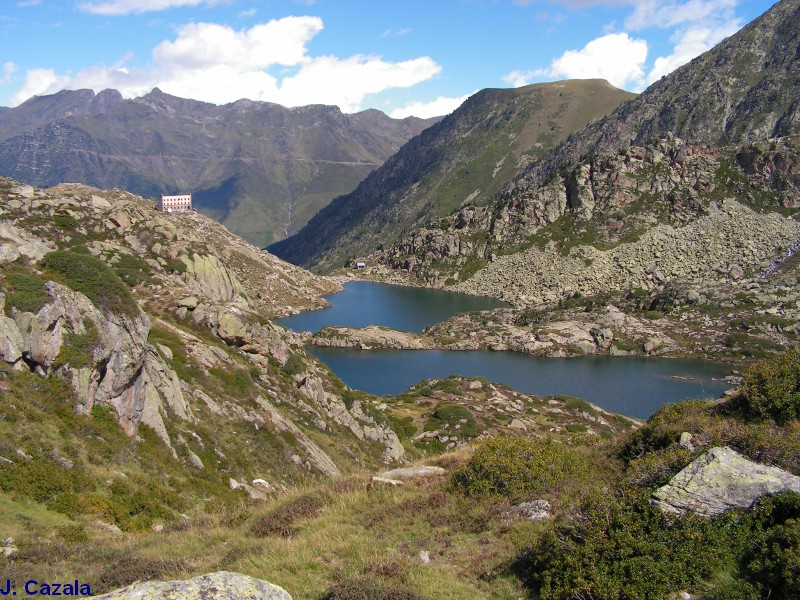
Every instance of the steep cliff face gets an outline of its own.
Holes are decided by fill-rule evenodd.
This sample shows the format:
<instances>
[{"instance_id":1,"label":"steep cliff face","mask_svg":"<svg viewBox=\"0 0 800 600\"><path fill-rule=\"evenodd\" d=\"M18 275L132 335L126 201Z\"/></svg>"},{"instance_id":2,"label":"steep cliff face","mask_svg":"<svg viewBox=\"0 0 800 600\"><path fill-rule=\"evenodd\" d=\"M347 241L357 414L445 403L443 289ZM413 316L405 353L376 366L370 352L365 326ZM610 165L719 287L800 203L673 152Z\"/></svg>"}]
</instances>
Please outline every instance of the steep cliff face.
<instances>
[{"instance_id":1,"label":"steep cliff face","mask_svg":"<svg viewBox=\"0 0 800 600\"><path fill-rule=\"evenodd\" d=\"M524 175L508 189L530 188L542 185L552 173L565 165L573 165L588 154L612 151L632 145L642 145L649 139L674 135L695 144L722 145L800 134L800 102L797 95L800 78L800 2L796 0L781 0L763 15L715 47L652 85L638 97L622 105L606 117L591 124L560 147L529 166Z\"/></svg>"},{"instance_id":2,"label":"steep cliff face","mask_svg":"<svg viewBox=\"0 0 800 600\"><path fill-rule=\"evenodd\" d=\"M312 106L289 109L274 104L244 100L221 106L173 97L156 89L141 98L125 101L116 90L105 90L96 95L90 90L66 91L33 99L0 114L0 173L37 186L51 186L68 180L106 188L119 188L148 197L171 192L194 192L194 206L261 248L296 231L335 196L351 191L368 173L379 166L405 142L437 119L392 119L374 110L349 115L332 106Z\"/></svg>"},{"instance_id":3,"label":"steep cliff face","mask_svg":"<svg viewBox=\"0 0 800 600\"><path fill-rule=\"evenodd\" d=\"M342 396L348 389L304 351L302 338L269 322L266 318L326 304L321 295L338 289L337 284L286 264L232 235L220 225L195 213L169 215L155 211L151 203L121 191L107 192L74 184L43 190L1 179L0 296L0 358L11 372L27 372L68 381L75 395L75 412L90 416L109 407L127 435L137 437L143 424L159 438L175 459L190 469L210 469L220 478L248 481L262 477L268 464L275 465L275 483L289 483L306 474L339 475L359 463L395 462L403 458L404 450L391 426L372 409L345 405ZM249 446L230 432L240 426L270 433L259 444ZM223 456L244 452L253 461L227 464ZM203 450L211 446L220 452L213 465Z\"/></svg>"},{"instance_id":4,"label":"steep cliff face","mask_svg":"<svg viewBox=\"0 0 800 600\"><path fill-rule=\"evenodd\" d=\"M542 187L509 189L493 207L468 207L426 229L412 233L386 253L372 257L394 269L402 269L430 284L498 296L518 304L557 299L569 291L592 294L611 289L652 288L656 271L662 280L708 281L729 276L719 271L720 265L735 264L752 275L764 270L778 253L800 237L796 221L789 217L800 202L800 154L796 140L788 139L711 149L674 138L641 147L633 146L623 151L599 154L559 174Z\"/></svg>"}]
</instances>

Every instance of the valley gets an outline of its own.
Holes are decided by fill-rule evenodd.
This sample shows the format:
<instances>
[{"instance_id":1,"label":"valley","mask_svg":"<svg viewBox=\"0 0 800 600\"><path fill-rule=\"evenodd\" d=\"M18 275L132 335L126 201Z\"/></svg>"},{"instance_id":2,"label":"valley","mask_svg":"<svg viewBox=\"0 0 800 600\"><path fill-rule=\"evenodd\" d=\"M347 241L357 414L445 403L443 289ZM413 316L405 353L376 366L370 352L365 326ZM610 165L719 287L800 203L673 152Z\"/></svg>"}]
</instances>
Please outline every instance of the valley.
<instances>
[{"instance_id":1,"label":"valley","mask_svg":"<svg viewBox=\"0 0 800 600\"><path fill-rule=\"evenodd\" d=\"M66 90L0 109L0 577L0 593L72 583L76 596L109 600L136 597L230 600L637 599L794 599L800 579L800 151L800 0L783 0L712 48L633 95L598 79L575 79L476 92L447 117L393 119L376 110L347 113L332 105L285 106L245 99L220 106L154 91L126 101L118 91ZM285 90L315 63L341 74L334 56L320 62L300 43L298 63L280 62ZM190 186L199 211L160 212L150 196ZM153 61L187 47L177 42L158 45ZM382 65L381 59L358 56L347 65ZM404 62L439 73L433 59ZM290 22L322 30L322 21L297 18ZM402 35L387 29L380 38L387 46Z\"/></svg>"}]
</instances>

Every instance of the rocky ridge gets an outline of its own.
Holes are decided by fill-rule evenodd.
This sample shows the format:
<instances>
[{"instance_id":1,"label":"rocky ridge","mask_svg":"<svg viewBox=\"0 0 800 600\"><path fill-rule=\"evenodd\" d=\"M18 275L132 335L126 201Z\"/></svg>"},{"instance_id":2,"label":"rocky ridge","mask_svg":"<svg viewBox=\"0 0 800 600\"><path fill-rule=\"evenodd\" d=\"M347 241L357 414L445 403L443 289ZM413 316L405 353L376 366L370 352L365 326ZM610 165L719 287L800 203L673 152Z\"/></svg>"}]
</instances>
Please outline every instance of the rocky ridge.
<instances>
[{"instance_id":1,"label":"rocky ridge","mask_svg":"<svg viewBox=\"0 0 800 600\"><path fill-rule=\"evenodd\" d=\"M392 119L376 110L344 115L337 107L321 105L291 108L265 102L242 100L221 106L175 97L156 89L137 99L124 99L117 90L105 90L97 94L88 88L32 98L19 106L3 110L0 119L0 173L42 188L69 180L103 188L120 188L148 198L159 194L192 192L195 207L225 224L231 230L260 248L295 231L334 197L349 191L411 138L438 119Z\"/></svg>"},{"instance_id":2,"label":"rocky ridge","mask_svg":"<svg viewBox=\"0 0 800 600\"><path fill-rule=\"evenodd\" d=\"M468 207L430 227L409 235L395 247L365 260L407 271L431 285L495 296L522 305L552 300L570 292L593 293L622 286L652 288L654 281L728 279L731 269L735 277L761 272L779 251L798 239L796 223L777 212L794 209L800 196L800 163L796 143L789 139L717 150L689 144L674 138L645 147L633 147L621 153L601 154L562 174L534 193L514 193L493 207ZM720 267L729 267L727 272L719 273ZM774 212L762 215L765 207Z\"/></svg>"},{"instance_id":3,"label":"rocky ridge","mask_svg":"<svg viewBox=\"0 0 800 600\"><path fill-rule=\"evenodd\" d=\"M484 205L531 161L539 157L591 120L606 114L632 95L615 88L603 80L571 80L504 90L486 89L475 94L453 113L411 140L383 165L363 181L353 192L337 198L293 237L270 246L269 250L292 262L326 272L343 265L348 258L394 242L405 231L447 214L465 204Z\"/></svg>"},{"instance_id":4,"label":"rocky ridge","mask_svg":"<svg viewBox=\"0 0 800 600\"><path fill-rule=\"evenodd\" d=\"M268 428L292 443L284 457L295 469L332 476L340 473L342 461L363 460L351 451L338 448L334 437L340 429L358 442L367 456L375 446L385 461L399 461L405 453L393 430L357 406L346 408L341 396L345 388L304 352L302 339L265 319L325 304L320 295L337 289L337 285L276 259L228 233L221 225L194 213L168 215L155 211L151 203L121 191L106 192L78 185L63 185L43 191L5 179L0 186L3 194L0 254L3 258L2 303L5 313L0 321L0 358L14 370L67 378L76 393L78 414L92 414L95 406L110 406L127 435L134 436L142 423L154 430L175 457L196 469L213 468L198 457L208 442L190 428L215 419L245 423L257 429ZM99 290L76 291L73 273L59 274L37 262L57 250L78 265L99 258L97 268L122 287L121 296L133 293L127 310L116 309L94 296ZM42 286L33 306L24 294L31 284ZM237 474L246 481L263 477L263 472ZM175 423L190 433L175 433ZM309 426L324 437L308 433ZM250 401L242 403L242 392Z\"/></svg>"}]
</instances>

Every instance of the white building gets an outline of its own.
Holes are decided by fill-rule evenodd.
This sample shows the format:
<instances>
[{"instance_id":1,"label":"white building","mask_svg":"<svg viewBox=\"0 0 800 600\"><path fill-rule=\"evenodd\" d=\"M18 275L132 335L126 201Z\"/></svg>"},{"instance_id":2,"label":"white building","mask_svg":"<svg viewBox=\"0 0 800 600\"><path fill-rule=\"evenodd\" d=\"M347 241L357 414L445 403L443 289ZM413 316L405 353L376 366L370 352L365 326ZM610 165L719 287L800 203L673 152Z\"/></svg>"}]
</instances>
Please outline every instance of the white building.
<instances>
[{"instance_id":1,"label":"white building","mask_svg":"<svg viewBox=\"0 0 800 600\"><path fill-rule=\"evenodd\" d=\"M178 212L187 211L192 209L192 201L191 194L184 194L180 195L160 195L155 204L157 210L164 212Z\"/></svg>"}]
</instances>

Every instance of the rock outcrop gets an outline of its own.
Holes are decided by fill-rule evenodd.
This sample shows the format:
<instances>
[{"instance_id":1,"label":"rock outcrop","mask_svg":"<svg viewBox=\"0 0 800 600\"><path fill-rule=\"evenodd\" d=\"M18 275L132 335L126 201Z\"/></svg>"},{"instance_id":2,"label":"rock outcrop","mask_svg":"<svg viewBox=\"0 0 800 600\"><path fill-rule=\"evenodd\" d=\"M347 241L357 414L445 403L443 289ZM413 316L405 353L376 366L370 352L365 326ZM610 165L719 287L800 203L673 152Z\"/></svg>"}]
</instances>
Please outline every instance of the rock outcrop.
<instances>
[{"instance_id":1,"label":"rock outcrop","mask_svg":"<svg viewBox=\"0 0 800 600\"><path fill-rule=\"evenodd\" d=\"M67 183L48 190L35 190L0 177L0 242L4 264L0 277L0 358L16 371L35 371L38 375L64 377L76 391L76 411L87 416L97 404L112 407L124 431L138 441L146 439L138 426L144 424L162 440L173 456L191 470L225 469L226 478L248 481L268 476L280 486L307 472L336 477L341 471L339 461L350 462L373 445L379 447L386 463L401 460L405 450L390 425L379 413L358 403L351 408L344 403L329 373L317 366L304 350L302 337L270 322L267 318L327 304L321 295L340 289L337 283L289 265L233 236L220 225L196 213L166 214L155 211L153 204L119 190L103 191ZM126 309L114 308L58 282L35 262L52 250L90 254L110 267L106 276L124 281L131 296ZM210 455L208 427L217 420L276 438L271 448L281 465L278 478L261 462L251 470L231 467L224 446ZM224 439L238 451L253 452L249 434Z\"/></svg>"},{"instance_id":2,"label":"rock outcrop","mask_svg":"<svg viewBox=\"0 0 800 600\"><path fill-rule=\"evenodd\" d=\"M791 141L782 141L712 149L669 138L650 145L592 157L537 189L510 189L495 206L469 207L408 235L395 246L368 259L405 271L430 285L494 297L524 305L561 298L570 293L595 294L610 290L658 287L668 281L727 281L763 271L778 253L800 239L800 225L775 211L763 215L763 206L783 210L800 206L800 153Z\"/></svg>"},{"instance_id":3,"label":"rock outcrop","mask_svg":"<svg viewBox=\"0 0 800 600\"><path fill-rule=\"evenodd\" d=\"M691 512L707 517L718 515L731 508L749 508L759 497L784 491L800 492L800 478L782 469L754 462L727 447L716 447L705 453L672 478L668 484L655 491L651 503L665 512L680 514Z\"/></svg>"},{"instance_id":4,"label":"rock outcrop","mask_svg":"<svg viewBox=\"0 0 800 600\"><path fill-rule=\"evenodd\" d=\"M288 600L292 600L291 595L282 588L268 582L238 573L221 571L181 581L153 582L138 583L98 596L94 596L89 600Z\"/></svg>"},{"instance_id":5,"label":"rock outcrop","mask_svg":"<svg viewBox=\"0 0 800 600\"><path fill-rule=\"evenodd\" d=\"M325 327L310 338L312 345L322 347L369 349L376 348L406 350L417 350L430 349L434 346L431 340L419 335L374 325L370 325L363 329L348 327Z\"/></svg>"}]
</instances>

